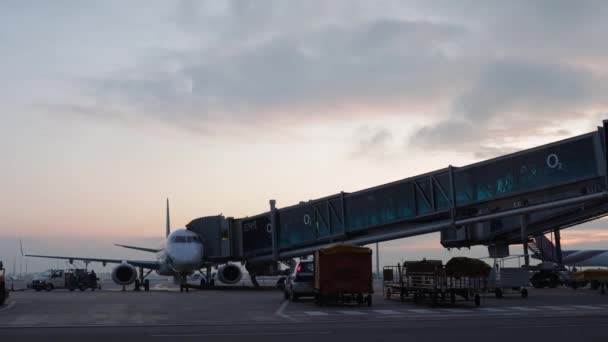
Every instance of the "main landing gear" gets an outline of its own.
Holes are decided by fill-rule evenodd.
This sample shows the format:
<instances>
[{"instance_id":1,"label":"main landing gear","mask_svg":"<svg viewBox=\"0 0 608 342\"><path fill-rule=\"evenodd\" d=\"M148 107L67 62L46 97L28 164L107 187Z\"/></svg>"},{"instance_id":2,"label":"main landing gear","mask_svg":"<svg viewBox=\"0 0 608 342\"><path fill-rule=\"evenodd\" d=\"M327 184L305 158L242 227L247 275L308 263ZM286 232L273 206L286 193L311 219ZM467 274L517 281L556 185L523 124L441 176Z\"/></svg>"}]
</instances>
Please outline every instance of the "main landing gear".
<instances>
[{"instance_id":1,"label":"main landing gear","mask_svg":"<svg viewBox=\"0 0 608 342\"><path fill-rule=\"evenodd\" d=\"M150 286L149 279L145 279L152 271L151 269L147 271L148 272L144 274L143 268L139 267L139 279L136 279L134 283L134 291L140 291L140 287L142 286L144 287L144 291L148 292L150 290Z\"/></svg>"}]
</instances>

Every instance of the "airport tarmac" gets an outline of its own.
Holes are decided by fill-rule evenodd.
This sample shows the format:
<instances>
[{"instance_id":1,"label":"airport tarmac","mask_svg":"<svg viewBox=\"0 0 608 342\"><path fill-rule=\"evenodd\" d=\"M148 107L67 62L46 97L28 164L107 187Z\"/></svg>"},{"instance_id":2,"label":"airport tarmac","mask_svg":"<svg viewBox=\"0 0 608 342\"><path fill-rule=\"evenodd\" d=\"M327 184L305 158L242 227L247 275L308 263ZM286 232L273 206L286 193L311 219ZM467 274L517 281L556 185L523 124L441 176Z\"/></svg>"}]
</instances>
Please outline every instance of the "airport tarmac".
<instances>
[{"instance_id":1,"label":"airport tarmac","mask_svg":"<svg viewBox=\"0 0 608 342\"><path fill-rule=\"evenodd\" d=\"M355 341L370 337L372 331L393 336L445 336L449 331L457 336L467 337L488 334L488 330L515 332L524 329L526 334L546 330L549 335L556 334L557 342L572 334L572 330L583 330L593 340L594 336L606 338L604 331L608 322L608 296L589 289L530 289L530 298L524 299L517 295L506 296L499 300L490 295L483 297L481 307L475 308L470 301L432 308L427 304L416 305L410 301L385 300L380 293L374 294L374 306L338 306L320 307L306 299L294 303L283 300L282 292L276 291L234 290L192 290L188 293L180 293L176 288L168 286L148 292L121 292L118 287L92 292L57 290L50 292L25 291L12 293L7 305L0 309L0 336L13 337L22 336L24 340L37 340L50 334L60 340L82 338L83 333L90 335L87 339L115 340L117 336L128 336L132 340L177 336L188 338L212 337L211 340L226 340L236 336L249 336L267 341L298 334L296 340L306 336L321 340L336 340L336 334ZM597 329L597 336L589 333Z\"/></svg>"}]
</instances>

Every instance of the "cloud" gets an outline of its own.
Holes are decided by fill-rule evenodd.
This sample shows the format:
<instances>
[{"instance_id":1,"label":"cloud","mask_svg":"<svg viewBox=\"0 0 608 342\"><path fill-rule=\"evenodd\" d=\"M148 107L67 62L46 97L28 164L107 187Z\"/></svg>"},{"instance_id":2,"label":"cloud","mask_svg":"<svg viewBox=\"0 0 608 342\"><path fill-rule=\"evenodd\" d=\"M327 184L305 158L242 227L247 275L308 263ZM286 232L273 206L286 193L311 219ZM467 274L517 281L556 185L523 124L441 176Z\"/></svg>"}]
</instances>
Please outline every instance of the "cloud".
<instances>
[{"instance_id":1,"label":"cloud","mask_svg":"<svg viewBox=\"0 0 608 342\"><path fill-rule=\"evenodd\" d=\"M238 135L254 130L264 130L269 138L277 131L293 130L306 125L345 123L353 119L380 120L388 116L402 116L417 125L425 125L408 139L411 147L454 150L480 157L517 149L516 137L546 135L560 137L565 135L564 121L578 119L591 120L588 113L607 111L608 49L604 43L608 22L603 19L608 12L608 4L591 1L573 2L565 1L462 1L375 1L323 1L180 1L159 26L170 25L162 39L137 52L135 61L106 72L96 72L72 79L77 93L67 101L59 100L48 107L64 111L71 106L81 117L116 122L159 123L204 136ZM96 41L91 34L86 40Z\"/></svg>"},{"instance_id":2,"label":"cloud","mask_svg":"<svg viewBox=\"0 0 608 342\"><path fill-rule=\"evenodd\" d=\"M565 120L589 119L593 117L585 113L601 105L608 106L603 97L608 89L605 85L605 78L595 75L584 68L558 64L542 64L524 61L505 60L489 65L467 91L454 99L450 107L450 117L436 124L423 127L413 134L410 140L411 144L425 148L448 149L472 153L477 157L488 157L518 150L517 145L508 145L519 137L545 135L561 136L570 133L561 126Z\"/></svg>"},{"instance_id":3,"label":"cloud","mask_svg":"<svg viewBox=\"0 0 608 342\"><path fill-rule=\"evenodd\" d=\"M569 230L564 230L562 234L562 243L565 245L569 245L587 243L608 243L608 232L592 229L573 229Z\"/></svg>"},{"instance_id":4,"label":"cloud","mask_svg":"<svg viewBox=\"0 0 608 342\"><path fill-rule=\"evenodd\" d=\"M352 155L355 158L370 158L377 160L381 160L386 158L391 154L389 145L394 139L393 133L388 129L384 127L373 127L365 126L360 128L355 132L356 147Z\"/></svg>"},{"instance_id":5,"label":"cloud","mask_svg":"<svg viewBox=\"0 0 608 342\"><path fill-rule=\"evenodd\" d=\"M348 119L358 115L381 116L398 107L408 108L401 115L410 115L430 102L438 101L460 85L468 67L450 54L448 47L468 35L467 31L458 25L416 20L408 20L387 16L371 17L359 23L333 22L330 18L339 18L335 12L325 16L328 22L298 27L286 24L285 30L277 24L298 15L278 4L267 3L253 8L242 2L219 8L185 2L179 11L178 18L193 16L221 22L216 33L201 32L194 19L184 19L183 27L189 35L196 35L203 42L198 46L182 51L157 51L135 67L117 71L102 77L89 78L82 86L86 102L95 104L88 117L121 118L120 112L98 110L106 104L116 104L130 109L129 115L140 115L142 119L157 121L187 129L193 126L209 131L226 127L250 129L256 125L276 126L309 124Z\"/></svg>"}]
</instances>

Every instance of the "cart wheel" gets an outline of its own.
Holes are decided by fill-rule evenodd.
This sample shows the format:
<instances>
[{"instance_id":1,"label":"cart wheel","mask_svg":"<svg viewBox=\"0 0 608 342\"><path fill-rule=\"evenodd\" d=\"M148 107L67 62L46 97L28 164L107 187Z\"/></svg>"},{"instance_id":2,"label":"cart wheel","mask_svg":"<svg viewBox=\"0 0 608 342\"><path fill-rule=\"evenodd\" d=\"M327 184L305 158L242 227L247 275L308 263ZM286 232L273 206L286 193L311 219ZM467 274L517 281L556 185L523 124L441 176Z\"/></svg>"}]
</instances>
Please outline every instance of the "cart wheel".
<instances>
[{"instance_id":1,"label":"cart wheel","mask_svg":"<svg viewBox=\"0 0 608 342\"><path fill-rule=\"evenodd\" d=\"M455 291L453 290L451 290L450 293L450 303L453 304L455 303L456 299Z\"/></svg>"},{"instance_id":2,"label":"cart wheel","mask_svg":"<svg viewBox=\"0 0 608 342\"><path fill-rule=\"evenodd\" d=\"M414 293L413 298L415 304L418 304L419 302L419 298L418 293Z\"/></svg>"},{"instance_id":3,"label":"cart wheel","mask_svg":"<svg viewBox=\"0 0 608 342\"><path fill-rule=\"evenodd\" d=\"M521 294L522 298L527 298L528 296L528 290L525 288L524 287L521 291Z\"/></svg>"},{"instance_id":4,"label":"cart wheel","mask_svg":"<svg viewBox=\"0 0 608 342\"><path fill-rule=\"evenodd\" d=\"M503 293L502 289L498 288L496 288L495 291L495 295L497 299L501 299L503 295Z\"/></svg>"},{"instance_id":5,"label":"cart wheel","mask_svg":"<svg viewBox=\"0 0 608 342\"><path fill-rule=\"evenodd\" d=\"M372 305L372 298L371 294L367 296L367 303L368 307L371 307Z\"/></svg>"},{"instance_id":6,"label":"cart wheel","mask_svg":"<svg viewBox=\"0 0 608 342\"><path fill-rule=\"evenodd\" d=\"M479 294L476 294L474 298L476 307L479 307L480 305L480 298Z\"/></svg>"},{"instance_id":7,"label":"cart wheel","mask_svg":"<svg viewBox=\"0 0 608 342\"><path fill-rule=\"evenodd\" d=\"M404 292L404 296L407 297L409 297L409 293L406 289Z\"/></svg>"},{"instance_id":8,"label":"cart wheel","mask_svg":"<svg viewBox=\"0 0 608 342\"><path fill-rule=\"evenodd\" d=\"M434 309L437 305L438 300L438 296L437 292L433 292L431 295L431 305Z\"/></svg>"}]
</instances>

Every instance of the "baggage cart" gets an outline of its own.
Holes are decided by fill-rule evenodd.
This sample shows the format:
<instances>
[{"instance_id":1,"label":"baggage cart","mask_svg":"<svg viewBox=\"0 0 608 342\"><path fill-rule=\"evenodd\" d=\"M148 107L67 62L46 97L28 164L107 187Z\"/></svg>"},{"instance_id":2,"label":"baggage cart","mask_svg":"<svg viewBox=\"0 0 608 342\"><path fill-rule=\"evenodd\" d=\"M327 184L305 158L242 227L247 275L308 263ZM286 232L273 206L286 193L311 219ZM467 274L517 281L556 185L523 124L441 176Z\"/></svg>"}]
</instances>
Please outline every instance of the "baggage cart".
<instances>
[{"instance_id":1,"label":"baggage cart","mask_svg":"<svg viewBox=\"0 0 608 342\"><path fill-rule=\"evenodd\" d=\"M429 299L433 307L443 302L455 303L458 297L465 301L473 301L476 307L481 305L480 293L487 285L487 276L490 267L486 264L475 259L465 258L453 258L443 267L441 261L427 260L415 262L406 262L402 265L385 267L383 273L383 287L385 297L389 299L397 296L403 301L405 297L412 296L415 303L421 303Z\"/></svg>"},{"instance_id":2,"label":"baggage cart","mask_svg":"<svg viewBox=\"0 0 608 342\"><path fill-rule=\"evenodd\" d=\"M511 268L507 267L500 267L497 263L494 268L490 271L486 291L491 293L494 292L496 298L500 299L506 294L519 294L523 298L528 298L528 292L527 288L530 282L530 271L525 268L519 268L515 267Z\"/></svg>"}]
</instances>

